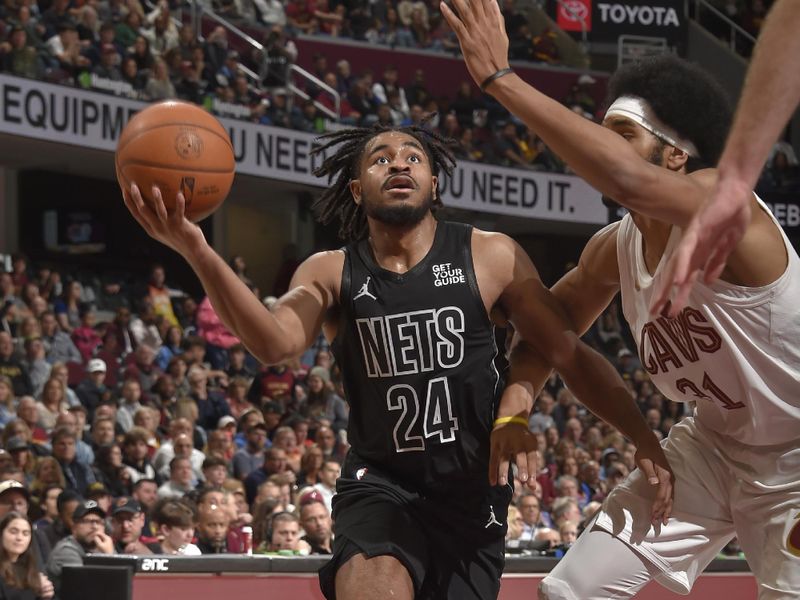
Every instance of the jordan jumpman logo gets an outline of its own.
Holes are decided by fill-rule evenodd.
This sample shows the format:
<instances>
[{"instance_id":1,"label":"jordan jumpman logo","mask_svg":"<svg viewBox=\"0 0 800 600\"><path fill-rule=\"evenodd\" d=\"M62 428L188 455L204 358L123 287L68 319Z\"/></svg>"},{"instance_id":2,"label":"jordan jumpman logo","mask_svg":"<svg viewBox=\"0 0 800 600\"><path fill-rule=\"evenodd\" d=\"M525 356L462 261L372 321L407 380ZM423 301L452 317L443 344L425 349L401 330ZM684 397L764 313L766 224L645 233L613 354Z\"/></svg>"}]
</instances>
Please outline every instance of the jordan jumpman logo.
<instances>
[{"instance_id":1,"label":"jordan jumpman logo","mask_svg":"<svg viewBox=\"0 0 800 600\"><path fill-rule=\"evenodd\" d=\"M366 281L361 287L358 293L354 296L353 300L356 300L362 297L368 297L374 300L377 300L376 296L369 292L368 288L371 278L372 277L367 277Z\"/></svg>"},{"instance_id":2,"label":"jordan jumpman logo","mask_svg":"<svg viewBox=\"0 0 800 600\"><path fill-rule=\"evenodd\" d=\"M497 520L492 505L490 505L489 507L490 513L490 515L487 523L484 528L488 528L492 525L496 525L502 527L502 524L498 521Z\"/></svg>"}]
</instances>

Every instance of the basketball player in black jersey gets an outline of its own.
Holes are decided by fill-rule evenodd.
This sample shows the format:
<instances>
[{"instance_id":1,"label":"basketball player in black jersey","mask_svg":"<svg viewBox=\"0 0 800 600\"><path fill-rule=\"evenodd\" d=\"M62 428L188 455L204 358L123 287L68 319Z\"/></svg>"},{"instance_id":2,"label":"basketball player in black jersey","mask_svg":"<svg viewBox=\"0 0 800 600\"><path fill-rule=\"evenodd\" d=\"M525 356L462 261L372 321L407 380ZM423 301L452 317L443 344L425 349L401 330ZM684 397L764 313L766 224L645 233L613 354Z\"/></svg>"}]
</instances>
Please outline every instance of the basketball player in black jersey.
<instances>
[{"instance_id":1,"label":"basketball player in black jersey","mask_svg":"<svg viewBox=\"0 0 800 600\"><path fill-rule=\"evenodd\" d=\"M351 413L348 431L351 446L334 499L335 536L333 559L319 574L326 598L407 600L413 598L483 600L497 597L503 565L507 507L512 491L502 476L497 486L488 482L490 436L501 444L507 431L527 432L527 420L519 417L520 407L498 405L502 388L494 363L493 311L500 311L534 352L547 357L573 391L598 415L619 427L639 448L637 460L659 491L652 511L659 520L671 510L671 475L661 449L614 368L572 334L527 255L508 236L435 220L433 211L440 203L437 186L439 172L451 170L454 162L443 139L418 127L396 130L378 127L330 133L321 148L334 150L316 173L334 181L318 201L322 220L340 219L342 235L351 241L345 249L313 255L298 268L289 291L268 311L206 242L200 229L184 218L185 199L179 195L174 213L168 215L157 189L154 209L144 204L136 185L124 193L127 207L149 234L182 254L196 272L222 320L263 363L274 364L299 355L323 329L342 368ZM516 456L521 480L528 481L528 456Z\"/></svg>"}]
</instances>

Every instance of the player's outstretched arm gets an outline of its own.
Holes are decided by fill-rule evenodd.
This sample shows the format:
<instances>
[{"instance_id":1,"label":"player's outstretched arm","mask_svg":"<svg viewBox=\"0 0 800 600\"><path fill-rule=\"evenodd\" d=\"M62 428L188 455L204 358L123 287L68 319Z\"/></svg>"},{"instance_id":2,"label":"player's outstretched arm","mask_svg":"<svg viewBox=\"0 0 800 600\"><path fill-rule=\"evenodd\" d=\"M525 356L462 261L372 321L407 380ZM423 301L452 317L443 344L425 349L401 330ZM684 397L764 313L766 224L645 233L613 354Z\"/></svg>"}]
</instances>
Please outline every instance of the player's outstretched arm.
<instances>
[{"instance_id":1,"label":"player's outstretched arm","mask_svg":"<svg viewBox=\"0 0 800 600\"><path fill-rule=\"evenodd\" d=\"M123 190L125 204L137 221L149 235L181 254L195 271L221 320L259 360L267 364L274 364L299 354L312 343L318 334L327 311L334 301L329 283L333 273L341 273L342 258L329 253L314 256L301 265L294 277L289 292L278 300L272 311L268 310L206 241L201 229L184 217L185 200L182 194L178 193L175 210L169 215L158 188L153 189L154 207L147 206L135 184L128 190Z\"/></svg>"},{"instance_id":2,"label":"player's outstretched arm","mask_svg":"<svg viewBox=\"0 0 800 600\"><path fill-rule=\"evenodd\" d=\"M669 312L672 317L685 306L692 285L701 275L707 284L720 276L731 253L741 241L751 221L752 192L773 145L800 101L800 79L797 75L800 65L800 0L779 0L768 15L758 40L734 119L734 123L718 166L718 180L711 195L692 220L669 264L667 273L654 300L652 312L659 314L669 300L672 304Z\"/></svg>"},{"instance_id":3,"label":"player's outstretched arm","mask_svg":"<svg viewBox=\"0 0 800 600\"><path fill-rule=\"evenodd\" d=\"M685 227L708 193L710 186L703 185L702 177L687 177L654 165L640 157L629 143L618 134L578 115L560 103L546 96L512 73L491 81L485 90L541 137L546 144L580 176L601 192L631 210L651 218ZM503 19L496 0L453 0L455 11L442 2L440 7L445 18L458 37L467 67L475 82L480 85L495 73L508 68L508 40Z\"/></svg>"},{"instance_id":4,"label":"player's outstretched arm","mask_svg":"<svg viewBox=\"0 0 800 600\"><path fill-rule=\"evenodd\" d=\"M597 416L617 428L637 446L637 462L652 485L658 486L652 514L653 522L666 521L672 506L672 477L669 465L656 437L649 428L619 374L604 358L581 341L573 329L573 325L555 297L542 283L535 268L527 254L511 239L501 234L485 234L479 251L482 261L496 266L491 284L500 287L499 302L523 342L560 374L571 391ZM507 470L508 456L492 456L492 463L502 477ZM530 382L525 394L541 386L541 381ZM516 385L511 393L520 394L525 386Z\"/></svg>"},{"instance_id":5,"label":"player's outstretched arm","mask_svg":"<svg viewBox=\"0 0 800 600\"><path fill-rule=\"evenodd\" d=\"M528 420L535 399L541 391L552 370L548 362L529 344L521 340L519 335L515 334L509 358L510 363L505 390L498 408L498 418L509 420L493 428L491 440L493 456L513 457L518 469L518 476L522 482L533 481L535 477L537 445L536 439L524 425ZM611 301L619 289L619 273L616 255L616 235L619 223L614 223L599 231L591 238L583 252L578 265L562 278L552 289L558 299L571 328L580 335L585 333ZM494 485L507 473L507 461L490 468L490 482Z\"/></svg>"}]
</instances>

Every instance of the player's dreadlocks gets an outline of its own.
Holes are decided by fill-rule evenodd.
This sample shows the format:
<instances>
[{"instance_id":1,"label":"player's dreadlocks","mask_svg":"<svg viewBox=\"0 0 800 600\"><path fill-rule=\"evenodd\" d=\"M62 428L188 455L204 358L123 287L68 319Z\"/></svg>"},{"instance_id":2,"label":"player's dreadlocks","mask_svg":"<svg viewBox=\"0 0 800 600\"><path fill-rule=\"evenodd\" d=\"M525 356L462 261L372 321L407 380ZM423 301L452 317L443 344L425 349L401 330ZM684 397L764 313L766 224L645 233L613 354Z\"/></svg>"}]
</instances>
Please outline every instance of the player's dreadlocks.
<instances>
[{"instance_id":1,"label":"player's dreadlocks","mask_svg":"<svg viewBox=\"0 0 800 600\"><path fill-rule=\"evenodd\" d=\"M321 195L313 206L320 222L326 225L338 218L340 223L339 236L346 241L353 241L365 238L367 231L367 219L363 208L355 203L349 188L350 181L359 177L358 171L362 154L368 142L378 135L386 132L395 131L412 136L418 141L426 153L433 175L437 176L442 171L451 176L455 163L455 159L449 145L452 141L423 127L428 119L424 119L419 126L397 127L387 126L377 123L371 128L354 128L325 134L316 140L317 144L311 151L312 155L320 153L334 146L339 146L333 154L325 159L321 166L314 170L314 175L319 177L327 175L329 185L335 176L335 180ZM432 210L435 210L442 206L437 188L434 193Z\"/></svg>"}]
</instances>

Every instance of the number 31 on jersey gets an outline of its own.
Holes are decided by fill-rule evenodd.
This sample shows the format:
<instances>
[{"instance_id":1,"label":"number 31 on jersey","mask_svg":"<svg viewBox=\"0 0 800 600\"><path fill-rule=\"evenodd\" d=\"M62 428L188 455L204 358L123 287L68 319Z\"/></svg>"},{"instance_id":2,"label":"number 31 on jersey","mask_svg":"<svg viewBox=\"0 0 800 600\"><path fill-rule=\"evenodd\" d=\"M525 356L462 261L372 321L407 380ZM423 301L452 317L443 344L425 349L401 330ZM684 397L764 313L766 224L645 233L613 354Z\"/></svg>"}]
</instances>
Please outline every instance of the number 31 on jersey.
<instances>
[{"instance_id":1,"label":"number 31 on jersey","mask_svg":"<svg viewBox=\"0 0 800 600\"><path fill-rule=\"evenodd\" d=\"M458 428L458 419L453 415L450 391L447 377L429 379L424 406L424 413L420 425L420 400L416 390L408 384L396 384L387 391L387 405L389 412L399 412L392 434L397 453L426 450L426 439L441 444L455 441Z\"/></svg>"}]
</instances>

